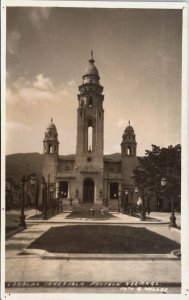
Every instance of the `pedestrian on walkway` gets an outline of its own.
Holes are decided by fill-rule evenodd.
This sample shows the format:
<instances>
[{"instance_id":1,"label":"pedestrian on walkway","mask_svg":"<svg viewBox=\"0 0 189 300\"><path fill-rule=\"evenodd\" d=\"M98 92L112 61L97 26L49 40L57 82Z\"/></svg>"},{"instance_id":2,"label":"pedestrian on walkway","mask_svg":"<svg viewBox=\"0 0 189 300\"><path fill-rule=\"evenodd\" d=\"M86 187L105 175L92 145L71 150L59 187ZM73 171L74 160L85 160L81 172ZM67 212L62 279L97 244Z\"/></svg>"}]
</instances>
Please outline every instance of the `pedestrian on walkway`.
<instances>
[{"instance_id":1,"label":"pedestrian on walkway","mask_svg":"<svg viewBox=\"0 0 189 300\"><path fill-rule=\"evenodd\" d=\"M141 213L142 207L142 200L139 196L138 198L137 205L137 209L139 212L140 213Z\"/></svg>"}]
</instances>

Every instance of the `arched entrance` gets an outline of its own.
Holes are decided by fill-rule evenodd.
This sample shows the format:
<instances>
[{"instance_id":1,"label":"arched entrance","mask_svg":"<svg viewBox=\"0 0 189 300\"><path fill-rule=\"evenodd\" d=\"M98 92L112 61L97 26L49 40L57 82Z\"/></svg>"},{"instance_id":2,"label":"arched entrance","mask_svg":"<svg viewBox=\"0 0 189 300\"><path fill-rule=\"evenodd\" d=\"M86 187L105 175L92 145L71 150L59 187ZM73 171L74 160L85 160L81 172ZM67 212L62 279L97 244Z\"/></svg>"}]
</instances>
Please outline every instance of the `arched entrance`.
<instances>
[{"instance_id":1,"label":"arched entrance","mask_svg":"<svg viewBox=\"0 0 189 300\"><path fill-rule=\"evenodd\" d=\"M110 185L110 199L118 199L118 188L119 184L116 182L111 182Z\"/></svg>"},{"instance_id":2,"label":"arched entrance","mask_svg":"<svg viewBox=\"0 0 189 300\"><path fill-rule=\"evenodd\" d=\"M94 183L93 179L89 178L87 178L84 180L83 187L83 202L86 203L93 203L94 201Z\"/></svg>"}]
</instances>

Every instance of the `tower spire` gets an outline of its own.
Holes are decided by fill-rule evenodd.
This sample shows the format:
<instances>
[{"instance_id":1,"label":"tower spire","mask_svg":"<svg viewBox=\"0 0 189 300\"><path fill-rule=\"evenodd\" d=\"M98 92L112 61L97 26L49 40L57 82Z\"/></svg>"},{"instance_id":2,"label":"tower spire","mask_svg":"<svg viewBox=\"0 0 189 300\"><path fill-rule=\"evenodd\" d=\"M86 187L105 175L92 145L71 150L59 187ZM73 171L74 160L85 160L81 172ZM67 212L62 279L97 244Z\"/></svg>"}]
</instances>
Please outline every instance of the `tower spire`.
<instances>
[{"instance_id":1,"label":"tower spire","mask_svg":"<svg viewBox=\"0 0 189 300\"><path fill-rule=\"evenodd\" d=\"M91 50L91 57L89 61L89 62L93 64L95 60L94 61L93 54L93 50Z\"/></svg>"},{"instance_id":2,"label":"tower spire","mask_svg":"<svg viewBox=\"0 0 189 300\"><path fill-rule=\"evenodd\" d=\"M130 119L128 123L129 125L130 127Z\"/></svg>"}]
</instances>

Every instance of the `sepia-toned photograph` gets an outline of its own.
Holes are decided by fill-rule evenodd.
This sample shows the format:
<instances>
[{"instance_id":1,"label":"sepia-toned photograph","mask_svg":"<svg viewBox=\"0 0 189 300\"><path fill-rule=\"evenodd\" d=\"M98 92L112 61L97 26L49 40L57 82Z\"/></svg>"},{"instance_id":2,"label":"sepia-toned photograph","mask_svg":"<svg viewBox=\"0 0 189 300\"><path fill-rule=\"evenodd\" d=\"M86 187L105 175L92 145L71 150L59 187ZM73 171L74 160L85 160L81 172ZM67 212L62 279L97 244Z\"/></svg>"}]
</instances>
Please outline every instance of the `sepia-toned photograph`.
<instances>
[{"instance_id":1,"label":"sepia-toned photograph","mask_svg":"<svg viewBox=\"0 0 189 300\"><path fill-rule=\"evenodd\" d=\"M183 108L183 9L168 7L130 7L93 5L91 0L81 5L64 5L64 1L55 6L50 0L50 7L38 1L30 1L30 6L18 1L13 5L5 1L4 11L5 17L5 45L6 49L5 72L6 82L4 104L4 157L5 167L3 179L4 197L1 204L4 211L5 252L4 265L4 299L22 299L22 295L39 299L70 299L75 295L82 296L96 294L97 299L102 299L109 294L115 297L130 294L138 296L182 295L182 280L181 271L183 246L181 239L184 201L181 190L182 181L181 162L183 158L182 136Z\"/></svg>"}]
</instances>

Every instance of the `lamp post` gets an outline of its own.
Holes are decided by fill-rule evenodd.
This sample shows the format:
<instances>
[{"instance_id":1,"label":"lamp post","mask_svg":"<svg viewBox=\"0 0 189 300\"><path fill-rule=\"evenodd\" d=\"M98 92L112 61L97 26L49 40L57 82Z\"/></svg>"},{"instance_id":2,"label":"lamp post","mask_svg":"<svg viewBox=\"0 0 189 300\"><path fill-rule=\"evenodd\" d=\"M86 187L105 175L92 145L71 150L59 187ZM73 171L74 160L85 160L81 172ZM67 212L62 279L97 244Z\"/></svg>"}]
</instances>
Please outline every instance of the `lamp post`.
<instances>
[{"instance_id":1,"label":"lamp post","mask_svg":"<svg viewBox=\"0 0 189 300\"><path fill-rule=\"evenodd\" d=\"M133 207L132 198L131 201L131 207L130 214L132 217L133 213ZM138 192L138 187L136 186L134 190L137 195Z\"/></svg>"},{"instance_id":2,"label":"lamp post","mask_svg":"<svg viewBox=\"0 0 189 300\"><path fill-rule=\"evenodd\" d=\"M108 182L109 174L107 169L107 184L106 193L105 206L108 207L108 199L109 189Z\"/></svg>"},{"instance_id":3,"label":"lamp post","mask_svg":"<svg viewBox=\"0 0 189 300\"><path fill-rule=\"evenodd\" d=\"M118 191L118 212L120 212L120 203L121 195L121 191Z\"/></svg>"},{"instance_id":4,"label":"lamp post","mask_svg":"<svg viewBox=\"0 0 189 300\"><path fill-rule=\"evenodd\" d=\"M63 202L62 204L63 200L64 191L61 191L61 212L63 212Z\"/></svg>"},{"instance_id":5,"label":"lamp post","mask_svg":"<svg viewBox=\"0 0 189 300\"><path fill-rule=\"evenodd\" d=\"M49 211L50 205L50 174L48 175L47 184L47 207Z\"/></svg>"},{"instance_id":6,"label":"lamp post","mask_svg":"<svg viewBox=\"0 0 189 300\"><path fill-rule=\"evenodd\" d=\"M141 218L142 221L145 221L146 217L145 209L144 200L144 193L142 193L142 205Z\"/></svg>"},{"instance_id":7,"label":"lamp post","mask_svg":"<svg viewBox=\"0 0 189 300\"><path fill-rule=\"evenodd\" d=\"M52 204L53 200L53 195L54 189L52 185L50 187L50 210L52 214L53 212L53 202Z\"/></svg>"},{"instance_id":8,"label":"lamp post","mask_svg":"<svg viewBox=\"0 0 189 300\"><path fill-rule=\"evenodd\" d=\"M125 194L124 205L123 209L124 207L124 213L125 215L128 205L128 198L129 190L127 189L125 189Z\"/></svg>"},{"instance_id":9,"label":"lamp post","mask_svg":"<svg viewBox=\"0 0 189 300\"><path fill-rule=\"evenodd\" d=\"M46 178L42 177L42 183L41 181L42 185L42 215L44 220L47 220L48 219L47 214L47 188L46 184L45 179Z\"/></svg>"},{"instance_id":10,"label":"lamp post","mask_svg":"<svg viewBox=\"0 0 189 300\"><path fill-rule=\"evenodd\" d=\"M22 190L21 207L20 224L18 224L22 227L26 228L25 216L24 212L25 208L25 185L30 179L30 183L33 187L36 183L36 179L37 181L35 174L30 174L32 175L28 175L26 178L24 175L21 181L22 186Z\"/></svg>"},{"instance_id":11,"label":"lamp post","mask_svg":"<svg viewBox=\"0 0 189 300\"><path fill-rule=\"evenodd\" d=\"M169 220L170 218L169 226L172 227L177 227L176 221L176 217L174 213L174 201L173 192L172 188L173 188L170 183L166 178L162 178L161 181L161 186L164 186L164 188L167 184L168 188L168 192L169 196L171 199L171 214Z\"/></svg>"}]
</instances>

